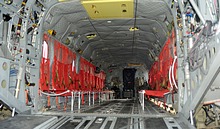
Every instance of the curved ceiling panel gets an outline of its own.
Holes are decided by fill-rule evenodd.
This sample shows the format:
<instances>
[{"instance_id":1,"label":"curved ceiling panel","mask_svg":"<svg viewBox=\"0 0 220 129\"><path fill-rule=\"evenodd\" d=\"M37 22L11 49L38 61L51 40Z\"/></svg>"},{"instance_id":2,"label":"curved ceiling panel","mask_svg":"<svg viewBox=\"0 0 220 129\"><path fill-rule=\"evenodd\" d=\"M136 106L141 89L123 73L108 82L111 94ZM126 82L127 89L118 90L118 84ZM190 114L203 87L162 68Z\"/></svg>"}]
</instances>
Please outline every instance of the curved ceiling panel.
<instances>
[{"instance_id":1,"label":"curved ceiling panel","mask_svg":"<svg viewBox=\"0 0 220 129\"><path fill-rule=\"evenodd\" d=\"M172 24L172 16L168 6L163 0L138 0L138 3L132 2L135 5L130 5L130 0L126 0L129 2L129 10L123 9L122 14L130 10L130 7L133 7L134 14L127 17L114 17L114 15L102 13L109 10L101 10L101 12L93 11L98 15L102 15L103 19L91 17L92 12L87 13L86 10L82 4L85 1L73 0L66 2L58 3L51 8L49 12L47 12L44 24L44 30L53 29L57 32L56 38L64 42L64 44L67 38L71 39L71 45L75 50L79 49L83 51L82 56L91 61L95 64L98 65L102 64L102 68L106 69L113 64L122 67L127 67L129 63L140 63L147 68L151 68L150 67L157 57L166 40L171 30L167 27ZM90 3L86 8L95 9L99 8L99 4L93 3L90 8ZM102 6L107 6L108 3L110 7L109 1L103 1ZM126 8L126 4L118 4L122 6L116 9ZM113 1L112 5L117 4L112 0ZM113 10L117 8L112 6ZM119 0L118 3L123 2Z\"/></svg>"}]
</instances>

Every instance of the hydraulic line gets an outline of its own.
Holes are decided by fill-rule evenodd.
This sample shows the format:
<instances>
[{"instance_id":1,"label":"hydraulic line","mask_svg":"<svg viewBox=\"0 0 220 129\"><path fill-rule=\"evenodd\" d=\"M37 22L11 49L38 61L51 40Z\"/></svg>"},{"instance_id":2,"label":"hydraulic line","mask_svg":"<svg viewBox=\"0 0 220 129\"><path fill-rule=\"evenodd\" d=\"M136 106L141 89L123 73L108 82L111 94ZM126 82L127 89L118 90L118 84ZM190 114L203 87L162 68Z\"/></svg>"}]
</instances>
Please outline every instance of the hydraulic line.
<instances>
[{"instance_id":1,"label":"hydraulic line","mask_svg":"<svg viewBox=\"0 0 220 129\"><path fill-rule=\"evenodd\" d=\"M169 77L168 75L169 79L169 82L171 87L170 91L174 90L173 89L173 85L171 75L172 66L170 66L169 71Z\"/></svg>"},{"instance_id":2,"label":"hydraulic line","mask_svg":"<svg viewBox=\"0 0 220 129\"><path fill-rule=\"evenodd\" d=\"M50 96L60 96L70 92L70 90L68 90L61 93L57 94L52 94L41 91L40 92L45 95Z\"/></svg>"},{"instance_id":3,"label":"hydraulic line","mask_svg":"<svg viewBox=\"0 0 220 129\"><path fill-rule=\"evenodd\" d=\"M172 77L173 83L176 89L178 89L175 79L174 74L174 68L177 58L177 56L174 56L174 60L172 66Z\"/></svg>"}]
</instances>

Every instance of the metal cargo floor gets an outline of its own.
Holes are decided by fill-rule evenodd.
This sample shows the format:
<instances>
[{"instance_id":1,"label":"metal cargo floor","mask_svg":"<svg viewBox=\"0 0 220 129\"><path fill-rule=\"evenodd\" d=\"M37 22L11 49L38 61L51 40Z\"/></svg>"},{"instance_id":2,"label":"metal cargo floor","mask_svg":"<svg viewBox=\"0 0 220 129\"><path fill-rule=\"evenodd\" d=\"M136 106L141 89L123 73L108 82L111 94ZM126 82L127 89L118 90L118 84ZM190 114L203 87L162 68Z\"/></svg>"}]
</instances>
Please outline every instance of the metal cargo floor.
<instances>
[{"instance_id":1,"label":"metal cargo floor","mask_svg":"<svg viewBox=\"0 0 220 129\"><path fill-rule=\"evenodd\" d=\"M180 123L180 121L177 117L173 116L157 106L150 102L146 101L145 106L145 110L143 111L140 106L138 102L134 100L114 100L110 101L88 108L84 107L80 113L72 113L69 111L62 111L50 110L34 116L24 115L20 115L5 121L0 122L1 128L13 129L16 128L29 129L35 127L35 129L49 128L52 129L74 129L72 128L79 129L141 129L145 128L150 129L184 129L189 127L186 124Z\"/></svg>"}]
</instances>

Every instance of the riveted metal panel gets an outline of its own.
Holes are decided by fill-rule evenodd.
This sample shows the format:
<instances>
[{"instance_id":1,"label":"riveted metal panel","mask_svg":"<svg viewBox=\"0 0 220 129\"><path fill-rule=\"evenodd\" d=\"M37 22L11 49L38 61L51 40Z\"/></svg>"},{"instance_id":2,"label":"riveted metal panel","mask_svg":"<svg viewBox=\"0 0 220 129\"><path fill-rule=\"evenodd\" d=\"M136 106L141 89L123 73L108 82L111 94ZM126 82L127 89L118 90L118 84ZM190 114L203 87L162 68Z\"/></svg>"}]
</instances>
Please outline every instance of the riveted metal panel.
<instances>
[{"instance_id":1,"label":"riveted metal panel","mask_svg":"<svg viewBox=\"0 0 220 129\"><path fill-rule=\"evenodd\" d=\"M82 0L81 2L84 7L86 10L91 19L98 19L115 18L133 18L134 16L134 4L133 0L119 0L121 1L115 0Z\"/></svg>"}]
</instances>

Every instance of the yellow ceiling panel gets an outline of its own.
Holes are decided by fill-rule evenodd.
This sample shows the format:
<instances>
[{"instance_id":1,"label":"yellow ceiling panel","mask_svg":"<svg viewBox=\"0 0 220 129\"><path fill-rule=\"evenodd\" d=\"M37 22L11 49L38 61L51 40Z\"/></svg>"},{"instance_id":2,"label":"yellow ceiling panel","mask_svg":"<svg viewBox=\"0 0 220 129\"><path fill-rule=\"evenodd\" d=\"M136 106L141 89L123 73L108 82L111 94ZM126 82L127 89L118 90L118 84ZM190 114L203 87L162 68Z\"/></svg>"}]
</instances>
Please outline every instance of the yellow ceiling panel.
<instances>
[{"instance_id":1,"label":"yellow ceiling panel","mask_svg":"<svg viewBox=\"0 0 220 129\"><path fill-rule=\"evenodd\" d=\"M133 18L134 16L134 1L132 0L81 0L82 5L83 5L91 19L106 19L123 18Z\"/></svg>"}]
</instances>

